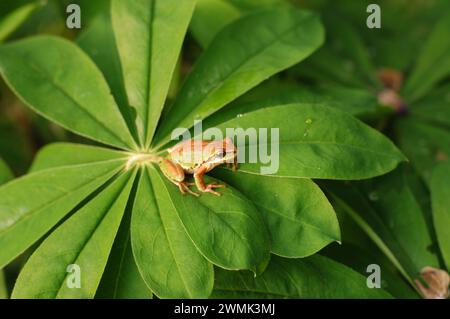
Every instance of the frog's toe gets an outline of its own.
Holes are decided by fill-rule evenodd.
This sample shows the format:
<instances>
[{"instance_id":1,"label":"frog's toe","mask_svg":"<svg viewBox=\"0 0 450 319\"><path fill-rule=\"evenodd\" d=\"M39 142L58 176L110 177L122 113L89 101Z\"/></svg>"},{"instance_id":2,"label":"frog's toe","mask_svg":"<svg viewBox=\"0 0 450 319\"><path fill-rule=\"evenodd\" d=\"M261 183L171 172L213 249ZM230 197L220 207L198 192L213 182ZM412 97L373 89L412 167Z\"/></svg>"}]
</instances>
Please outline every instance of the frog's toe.
<instances>
[{"instance_id":1,"label":"frog's toe","mask_svg":"<svg viewBox=\"0 0 450 319\"><path fill-rule=\"evenodd\" d=\"M179 189L180 189L181 193L185 194L188 193L197 197L199 196L199 194L194 192L190 189L189 188L187 185L189 185L188 183L184 183L180 182L178 185Z\"/></svg>"},{"instance_id":2,"label":"frog's toe","mask_svg":"<svg viewBox=\"0 0 450 319\"><path fill-rule=\"evenodd\" d=\"M217 192L210 188L206 188L204 191L204 192L209 193L210 193L217 196L221 196L222 195L218 192Z\"/></svg>"},{"instance_id":3,"label":"frog's toe","mask_svg":"<svg viewBox=\"0 0 450 319\"><path fill-rule=\"evenodd\" d=\"M227 186L223 184L210 184L208 185L207 186L207 187L212 188L224 188Z\"/></svg>"},{"instance_id":4,"label":"frog's toe","mask_svg":"<svg viewBox=\"0 0 450 319\"><path fill-rule=\"evenodd\" d=\"M218 192L214 191L214 188L225 188L226 186L222 184L210 184L202 191L205 192L213 194L217 196L221 196L222 195Z\"/></svg>"}]
</instances>

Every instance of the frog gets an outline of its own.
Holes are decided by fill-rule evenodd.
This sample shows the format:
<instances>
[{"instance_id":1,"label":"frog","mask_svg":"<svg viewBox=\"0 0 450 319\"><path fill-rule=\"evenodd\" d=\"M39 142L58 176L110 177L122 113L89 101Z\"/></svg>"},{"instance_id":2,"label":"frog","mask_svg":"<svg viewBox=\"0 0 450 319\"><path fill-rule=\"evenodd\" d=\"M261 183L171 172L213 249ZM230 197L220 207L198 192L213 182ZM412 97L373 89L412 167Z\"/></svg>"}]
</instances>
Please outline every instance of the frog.
<instances>
[{"instance_id":1,"label":"frog","mask_svg":"<svg viewBox=\"0 0 450 319\"><path fill-rule=\"evenodd\" d=\"M221 196L221 194L213 189L226 187L222 184L206 184L204 180L204 175L220 165L225 164L232 167L235 172L237 169L237 150L231 138L227 137L221 140L209 141L205 140L191 139L183 141L170 148L167 149L167 155L160 158L158 165L165 177L179 188L180 192L184 194L188 193L198 197L200 195L192 190L188 187L194 185L201 192L206 193L210 193L217 196ZM186 182L186 174L192 174L195 182Z\"/></svg>"}]
</instances>

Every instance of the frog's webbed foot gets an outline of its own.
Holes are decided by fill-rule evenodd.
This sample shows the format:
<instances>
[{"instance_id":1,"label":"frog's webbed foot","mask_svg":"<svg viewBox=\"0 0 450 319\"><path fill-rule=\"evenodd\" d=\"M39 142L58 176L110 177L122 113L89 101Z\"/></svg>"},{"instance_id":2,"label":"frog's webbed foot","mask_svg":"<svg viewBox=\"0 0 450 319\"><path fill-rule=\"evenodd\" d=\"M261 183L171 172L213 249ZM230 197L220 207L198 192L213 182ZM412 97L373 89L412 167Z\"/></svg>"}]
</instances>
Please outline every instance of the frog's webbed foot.
<instances>
[{"instance_id":1,"label":"frog's webbed foot","mask_svg":"<svg viewBox=\"0 0 450 319\"><path fill-rule=\"evenodd\" d=\"M214 192L214 188L224 188L225 186L226 185L218 184L207 184L206 186L203 176L206 173L207 169L206 167L202 168L198 171L199 172L194 173L194 179L198 190L204 193L210 193L217 196L221 196L221 194L215 191Z\"/></svg>"},{"instance_id":2,"label":"frog's webbed foot","mask_svg":"<svg viewBox=\"0 0 450 319\"><path fill-rule=\"evenodd\" d=\"M204 189L199 189L203 192L209 193L213 194L217 196L221 196L222 195L218 192L214 191L214 188L224 188L227 186L220 184L207 184Z\"/></svg>"},{"instance_id":3,"label":"frog's webbed foot","mask_svg":"<svg viewBox=\"0 0 450 319\"><path fill-rule=\"evenodd\" d=\"M193 191L189 189L188 185L192 185L196 183L177 182L176 185L178 185L179 189L180 189L181 193L185 194L188 193L193 195L197 197L199 196L199 194L194 192Z\"/></svg>"}]
</instances>

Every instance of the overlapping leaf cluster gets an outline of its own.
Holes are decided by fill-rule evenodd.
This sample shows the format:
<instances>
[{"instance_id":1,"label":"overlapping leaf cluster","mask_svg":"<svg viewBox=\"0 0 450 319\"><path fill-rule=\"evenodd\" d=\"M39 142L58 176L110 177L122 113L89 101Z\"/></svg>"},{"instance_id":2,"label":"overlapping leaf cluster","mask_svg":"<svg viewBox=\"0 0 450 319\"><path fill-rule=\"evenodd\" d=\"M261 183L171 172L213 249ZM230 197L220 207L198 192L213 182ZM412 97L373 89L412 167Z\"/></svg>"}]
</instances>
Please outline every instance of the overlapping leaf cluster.
<instances>
[{"instance_id":1,"label":"overlapping leaf cluster","mask_svg":"<svg viewBox=\"0 0 450 319\"><path fill-rule=\"evenodd\" d=\"M340 229L333 208L312 178L345 180L369 178L392 171L405 157L386 137L338 108L328 99L301 99L286 102L266 101L237 115L231 102L273 75L300 62L320 47L324 40L324 30L318 16L310 12L283 7L248 14L227 25L212 37L171 104L166 102L195 4L194 0L112 0L110 13L98 18L78 40L78 44L52 36L36 36L0 46L0 73L9 86L22 101L38 113L71 131L105 145L98 146L64 143L49 145L40 151L29 174L0 187L0 267L5 266L39 239L44 238L22 270L14 289L13 298L32 298L150 297L152 293L160 297L234 297L238 296L295 297L387 297L386 292L366 290L364 277L344 265L321 256L311 256L333 241L340 241ZM219 128L279 128L280 167L278 172L269 176L259 175L261 163L244 163L236 173L219 168L213 176L229 185L220 198L204 195L198 198L181 195L152 162L126 169L130 157L140 153L155 153L167 147L172 130L178 127L190 128L198 119L205 119L204 129L213 125ZM82 270L81 289L70 289L66 284L69 264L77 264Z\"/></svg>"}]
</instances>

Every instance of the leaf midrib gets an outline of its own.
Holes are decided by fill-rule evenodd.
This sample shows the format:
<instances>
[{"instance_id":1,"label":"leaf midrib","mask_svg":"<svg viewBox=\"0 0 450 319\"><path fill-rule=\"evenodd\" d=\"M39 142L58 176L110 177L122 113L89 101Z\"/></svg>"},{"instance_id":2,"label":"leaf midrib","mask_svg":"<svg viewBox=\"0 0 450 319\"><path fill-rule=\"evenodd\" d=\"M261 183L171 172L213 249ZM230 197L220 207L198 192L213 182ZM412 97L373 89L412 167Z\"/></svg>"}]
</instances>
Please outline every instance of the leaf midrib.
<instances>
[{"instance_id":1,"label":"leaf midrib","mask_svg":"<svg viewBox=\"0 0 450 319\"><path fill-rule=\"evenodd\" d=\"M390 153L381 152L373 150L374 149L365 148L361 146L350 144L345 144L340 142L332 141L319 141L315 140L317 141L281 141L277 144L282 145L293 145L297 144L314 145L335 145L341 147L346 147L364 151L376 154L385 157L397 159L401 156L397 156L397 157ZM269 145L271 144L263 143L246 143L245 146L265 145Z\"/></svg>"},{"instance_id":2,"label":"leaf midrib","mask_svg":"<svg viewBox=\"0 0 450 319\"><path fill-rule=\"evenodd\" d=\"M262 208L263 209L273 213L289 220L295 223L301 224L302 225L311 228L316 231L316 232L321 234L327 238L335 241L340 240L332 236L325 232L320 228L319 227L300 219L296 219L290 216L285 215L282 213L276 210L269 208L266 207L258 202L255 202L255 205ZM302 208L302 212L304 209L306 208ZM314 205L310 205L308 206L312 206Z\"/></svg>"},{"instance_id":3,"label":"leaf midrib","mask_svg":"<svg viewBox=\"0 0 450 319\"><path fill-rule=\"evenodd\" d=\"M173 245L167 232L166 225L163 218L161 214L161 210L159 205L157 197L154 191L149 171L146 171L146 174L145 174L149 184L152 185L151 190L153 197L155 200L156 206L160 221L161 221L162 227L163 230L168 243L169 248L175 264L186 291L191 298L194 298L194 296L190 290L189 285L187 285L182 271L180 265L179 265L175 254L172 245ZM176 207L175 206L172 201L171 199L170 201L169 201L174 210L177 211ZM161 183L165 185L158 173L157 172L157 177L159 178ZM169 197L170 199L170 195L168 193Z\"/></svg>"},{"instance_id":4,"label":"leaf midrib","mask_svg":"<svg viewBox=\"0 0 450 319\"><path fill-rule=\"evenodd\" d=\"M144 108L144 116L143 121L144 121L142 141L143 145L147 145L147 141L148 127L149 123L151 94L152 68L152 62L155 62L152 60L153 44L154 19L155 1L151 1L150 6L150 18L149 25L150 23L149 32L148 54L147 63L147 71L146 84L146 104Z\"/></svg>"}]
</instances>

